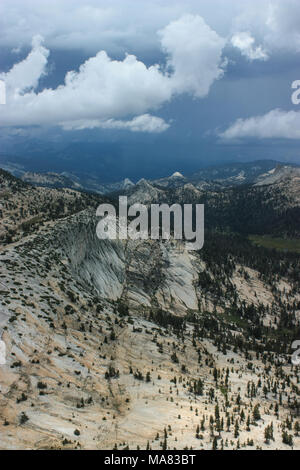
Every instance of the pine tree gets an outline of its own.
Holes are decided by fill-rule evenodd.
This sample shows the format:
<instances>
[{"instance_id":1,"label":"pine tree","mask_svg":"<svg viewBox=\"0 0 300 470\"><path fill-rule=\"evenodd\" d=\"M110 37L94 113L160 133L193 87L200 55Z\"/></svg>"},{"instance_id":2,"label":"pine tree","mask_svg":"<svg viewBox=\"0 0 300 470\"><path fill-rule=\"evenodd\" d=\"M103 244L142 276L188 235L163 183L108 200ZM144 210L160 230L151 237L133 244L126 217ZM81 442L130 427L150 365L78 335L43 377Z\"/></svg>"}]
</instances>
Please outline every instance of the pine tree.
<instances>
[{"instance_id":1,"label":"pine tree","mask_svg":"<svg viewBox=\"0 0 300 470\"><path fill-rule=\"evenodd\" d=\"M239 435L239 424L238 420L236 420L235 425L234 434L234 436L236 439Z\"/></svg>"},{"instance_id":2,"label":"pine tree","mask_svg":"<svg viewBox=\"0 0 300 470\"><path fill-rule=\"evenodd\" d=\"M231 423L230 416L228 416L227 419L227 432L230 432L230 427Z\"/></svg>"},{"instance_id":3,"label":"pine tree","mask_svg":"<svg viewBox=\"0 0 300 470\"><path fill-rule=\"evenodd\" d=\"M201 421L201 431L205 431L205 418L203 415L203 419Z\"/></svg>"},{"instance_id":4,"label":"pine tree","mask_svg":"<svg viewBox=\"0 0 300 470\"><path fill-rule=\"evenodd\" d=\"M290 435L286 432L288 431L284 431L282 434L282 441L283 443L288 445L292 447L293 445L293 439L292 435Z\"/></svg>"},{"instance_id":5,"label":"pine tree","mask_svg":"<svg viewBox=\"0 0 300 470\"><path fill-rule=\"evenodd\" d=\"M247 424L246 428L247 432L250 432L251 428L250 430L250 417L248 414L247 421L246 426Z\"/></svg>"},{"instance_id":6,"label":"pine tree","mask_svg":"<svg viewBox=\"0 0 300 470\"><path fill-rule=\"evenodd\" d=\"M255 422L260 420L261 418L260 412L259 409L259 404L255 405L253 412L253 419Z\"/></svg>"},{"instance_id":7,"label":"pine tree","mask_svg":"<svg viewBox=\"0 0 300 470\"><path fill-rule=\"evenodd\" d=\"M273 429L273 423L270 424L272 425L268 425L265 429L264 433L265 439L265 443L268 444L270 443L270 440L274 440Z\"/></svg>"},{"instance_id":8,"label":"pine tree","mask_svg":"<svg viewBox=\"0 0 300 470\"><path fill-rule=\"evenodd\" d=\"M214 437L213 441L212 450L218 450L218 442L217 437Z\"/></svg>"}]
</instances>

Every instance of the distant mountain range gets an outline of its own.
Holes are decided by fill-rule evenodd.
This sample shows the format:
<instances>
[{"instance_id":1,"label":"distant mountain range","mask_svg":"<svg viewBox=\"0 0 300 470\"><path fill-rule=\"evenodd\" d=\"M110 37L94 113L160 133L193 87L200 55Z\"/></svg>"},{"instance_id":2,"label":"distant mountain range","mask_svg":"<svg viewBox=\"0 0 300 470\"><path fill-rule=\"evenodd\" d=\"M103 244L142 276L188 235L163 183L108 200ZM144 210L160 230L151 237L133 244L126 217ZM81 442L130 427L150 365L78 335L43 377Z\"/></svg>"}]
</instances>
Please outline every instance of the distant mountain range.
<instances>
[{"instance_id":1,"label":"distant mountain range","mask_svg":"<svg viewBox=\"0 0 300 470\"><path fill-rule=\"evenodd\" d=\"M225 230L246 234L274 234L282 236L299 237L300 177L300 166L284 165L274 161L256 161L256 162L207 168L187 177L177 171L168 177L155 180L141 179L135 184L128 179L116 183L104 184L98 183L96 178L80 178L69 173L59 174L50 172L46 173L23 173L20 179L3 171L3 183L0 179L0 191L8 191L5 182L17 187L31 188L29 194L34 188L37 201L41 198L47 200L49 190L57 190L58 200L64 192L70 193L71 200L75 193L99 199L105 197L112 201L117 199L119 195L127 195L129 204L139 203L148 205L158 203L174 204L205 204L206 210L206 227L210 229ZM64 203L60 202L57 209L58 213L64 213ZM55 202L50 212L57 206ZM27 198L29 192L25 190Z\"/></svg>"},{"instance_id":2,"label":"distant mountain range","mask_svg":"<svg viewBox=\"0 0 300 470\"><path fill-rule=\"evenodd\" d=\"M73 174L67 173L65 172L60 174L52 172L41 173L27 172L21 175L22 180L35 186L54 188L68 188L101 194L106 194L118 191L122 191L130 188L135 185L130 179L126 178L120 182L104 184L99 182L96 178L83 176L79 177Z\"/></svg>"},{"instance_id":3,"label":"distant mountain range","mask_svg":"<svg viewBox=\"0 0 300 470\"><path fill-rule=\"evenodd\" d=\"M274 183L300 171L300 167L296 165L283 163L273 160L261 160L259 161L240 163L235 163L208 167L200 170L190 175L184 175L179 172L175 172L170 176L154 180L149 180L143 179L136 183L141 190L140 186L148 182L153 188L162 189L180 188L188 184L192 185L195 190L206 191L212 190L217 191L225 188L246 185L265 185ZM133 190L136 184L127 177L121 181L110 183L103 182L99 176L90 174L65 172L60 173L52 172L30 172L22 170L19 166L12 164L2 164L2 168L26 182L35 186L53 188L67 188L101 194L118 193Z\"/></svg>"}]
</instances>

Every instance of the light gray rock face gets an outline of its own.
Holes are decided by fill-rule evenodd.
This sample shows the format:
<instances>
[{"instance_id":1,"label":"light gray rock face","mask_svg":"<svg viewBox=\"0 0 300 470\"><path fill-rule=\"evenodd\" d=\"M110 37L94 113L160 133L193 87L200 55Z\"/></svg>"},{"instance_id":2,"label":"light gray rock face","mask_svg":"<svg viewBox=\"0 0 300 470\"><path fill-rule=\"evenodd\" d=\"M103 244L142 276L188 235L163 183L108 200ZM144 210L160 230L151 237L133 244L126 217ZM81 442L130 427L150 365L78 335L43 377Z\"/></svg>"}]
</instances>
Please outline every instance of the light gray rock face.
<instances>
[{"instance_id":1,"label":"light gray rock face","mask_svg":"<svg viewBox=\"0 0 300 470\"><path fill-rule=\"evenodd\" d=\"M59 252L63 259L67 260L68 267L79 280L101 296L114 300L118 299L122 295L123 287L125 280L125 268L126 264L125 255L125 246L122 241L104 240L98 240L96 233L97 219L91 210L87 210L64 221L58 224L55 228L51 238L52 242Z\"/></svg>"},{"instance_id":2,"label":"light gray rock face","mask_svg":"<svg viewBox=\"0 0 300 470\"><path fill-rule=\"evenodd\" d=\"M65 176L61 174L53 173L55 172L40 173L26 172L21 177L22 181L29 183L35 186L39 186L53 188L62 188L83 189L80 184Z\"/></svg>"},{"instance_id":3,"label":"light gray rock face","mask_svg":"<svg viewBox=\"0 0 300 470\"><path fill-rule=\"evenodd\" d=\"M61 222L54 232L52 237L60 253L61 258L66 260L74 275L81 282L101 296L113 300L121 298L134 308L149 308L153 307L165 309L177 314L183 315L190 309L197 310L198 306L194 283L197 273L194 263L193 255L185 250L184 244L176 241L160 242L149 240L144 241L122 240L101 240L97 238L96 231L97 219L92 212L86 211L80 214L68 219L68 224Z\"/></svg>"},{"instance_id":4,"label":"light gray rock face","mask_svg":"<svg viewBox=\"0 0 300 470\"><path fill-rule=\"evenodd\" d=\"M143 178L137 183L132 192L129 193L128 201L130 205L137 203L146 204L157 203L164 194L162 190L156 188Z\"/></svg>"},{"instance_id":5,"label":"light gray rock face","mask_svg":"<svg viewBox=\"0 0 300 470\"><path fill-rule=\"evenodd\" d=\"M0 340L1 340L3 332L3 327L6 326L8 321L10 317L11 316L9 312L5 307L1 305L0 310ZM0 287L1 289L1 285L0 283Z\"/></svg>"},{"instance_id":6,"label":"light gray rock face","mask_svg":"<svg viewBox=\"0 0 300 470\"><path fill-rule=\"evenodd\" d=\"M194 283L196 279L197 274L192 263L192 255L184 249L184 245L174 245L172 246L168 245L164 245L162 250L164 259L166 260L167 266L165 270L165 276L164 283L160 286L156 295L159 303L162 304L165 309L173 310L177 310L184 314L185 309L198 310L198 302L194 287Z\"/></svg>"},{"instance_id":7,"label":"light gray rock face","mask_svg":"<svg viewBox=\"0 0 300 470\"><path fill-rule=\"evenodd\" d=\"M3 328L7 326L10 316L11 316L7 309L4 306L0 305L0 366L6 364L6 345L4 341L2 340L3 334ZM0 385L0 392L1 390L1 383ZM1 289L1 285L0 283L0 287Z\"/></svg>"},{"instance_id":8,"label":"light gray rock face","mask_svg":"<svg viewBox=\"0 0 300 470\"><path fill-rule=\"evenodd\" d=\"M282 166L278 166L261 177L258 181L255 186L268 188L269 192L275 191L279 191L286 199L286 203L288 207L295 207L299 206L300 202L300 167Z\"/></svg>"},{"instance_id":9,"label":"light gray rock face","mask_svg":"<svg viewBox=\"0 0 300 470\"><path fill-rule=\"evenodd\" d=\"M279 166L262 175L258 178L256 183L255 186L270 185L282 182L288 179L295 178L300 178L300 168L296 167L288 166Z\"/></svg>"}]
</instances>

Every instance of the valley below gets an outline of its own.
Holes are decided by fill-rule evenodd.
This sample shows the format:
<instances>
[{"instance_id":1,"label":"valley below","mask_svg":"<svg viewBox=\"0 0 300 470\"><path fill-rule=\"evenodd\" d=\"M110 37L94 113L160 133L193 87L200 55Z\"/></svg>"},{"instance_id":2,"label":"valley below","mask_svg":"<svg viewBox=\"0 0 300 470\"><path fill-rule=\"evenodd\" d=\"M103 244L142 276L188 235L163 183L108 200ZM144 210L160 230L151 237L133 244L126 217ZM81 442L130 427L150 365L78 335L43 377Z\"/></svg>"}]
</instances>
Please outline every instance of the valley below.
<instances>
[{"instance_id":1,"label":"valley below","mask_svg":"<svg viewBox=\"0 0 300 470\"><path fill-rule=\"evenodd\" d=\"M0 449L154 449L231 450L248 449L300 449L300 422L299 399L300 367L292 362L293 342L300 339L300 259L294 244L287 250L257 242L265 237L299 240L299 180L297 172L280 178L259 186L253 184L240 188L202 189L185 182L169 188L159 182L143 181L125 191L130 201L144 203L172 201L205 203L208 208L204 248L199 251L187 251L183 242L172 239L165 241L141 240L98 240L96 233L96 208L102 197L70 189L33 187L3 172L0 181L1 210L0 227L0 336L6 347L6 363L0 366ZM248 199L246 233L235 223L234 212ZM270 222L263 233L262 225L266 219Z\"/></svg>"}]
</instances>

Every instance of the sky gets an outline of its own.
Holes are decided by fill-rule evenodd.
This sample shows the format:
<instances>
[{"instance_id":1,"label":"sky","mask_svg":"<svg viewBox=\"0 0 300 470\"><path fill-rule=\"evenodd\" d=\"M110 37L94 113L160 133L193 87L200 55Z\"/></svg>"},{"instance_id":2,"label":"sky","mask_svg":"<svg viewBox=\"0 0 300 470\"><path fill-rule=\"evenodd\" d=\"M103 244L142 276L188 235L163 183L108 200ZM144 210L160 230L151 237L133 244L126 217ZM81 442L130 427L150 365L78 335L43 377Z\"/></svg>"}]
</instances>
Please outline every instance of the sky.
<instances>
[{"instance_id":1,"label":"sky","mask_svg":"<svg viewBox=\"0 0 300 470\"><path fill-rule=\"evenodd\" d=\"M204 166L226 162L268 159L300 163L300 0L30 0L0 0L0 79L6 88L6 103L0 105L0 161L12 162L30 170L97 173L104 181L115 181L121 178L160 177L176 171L190 173Z\"/></svg>"}]
</instances>

